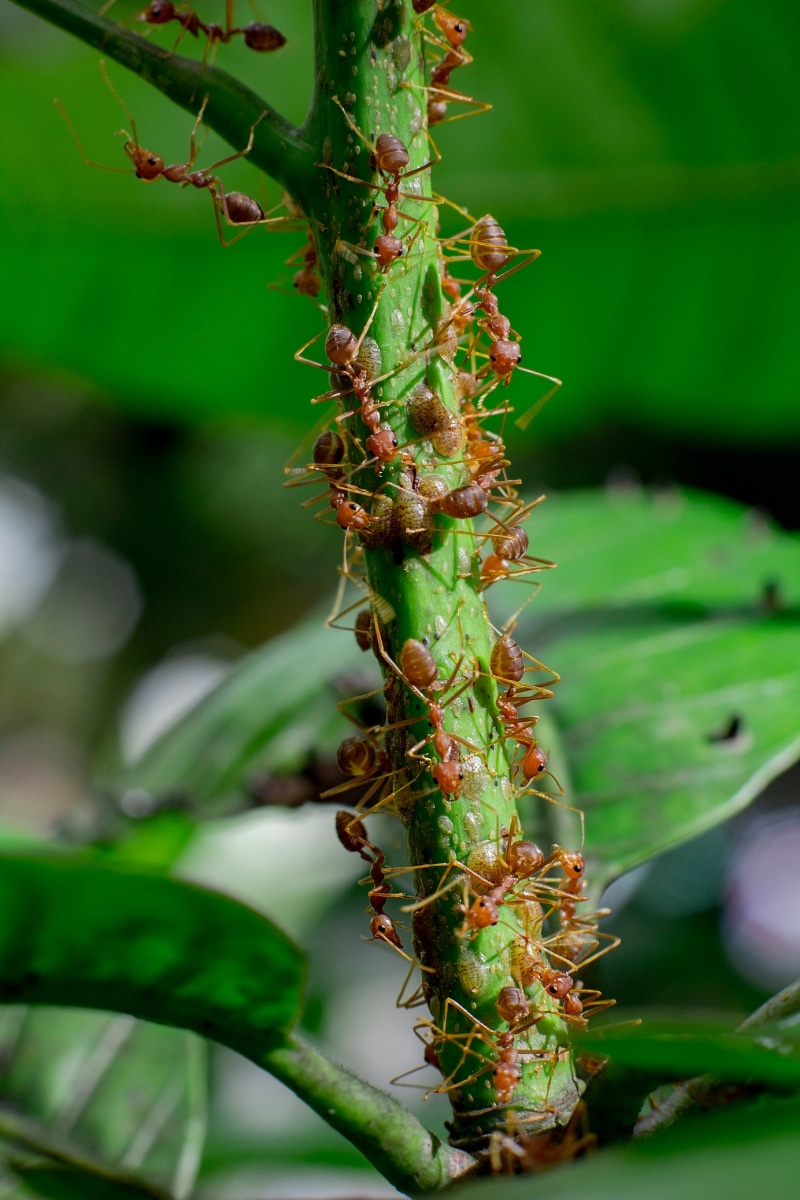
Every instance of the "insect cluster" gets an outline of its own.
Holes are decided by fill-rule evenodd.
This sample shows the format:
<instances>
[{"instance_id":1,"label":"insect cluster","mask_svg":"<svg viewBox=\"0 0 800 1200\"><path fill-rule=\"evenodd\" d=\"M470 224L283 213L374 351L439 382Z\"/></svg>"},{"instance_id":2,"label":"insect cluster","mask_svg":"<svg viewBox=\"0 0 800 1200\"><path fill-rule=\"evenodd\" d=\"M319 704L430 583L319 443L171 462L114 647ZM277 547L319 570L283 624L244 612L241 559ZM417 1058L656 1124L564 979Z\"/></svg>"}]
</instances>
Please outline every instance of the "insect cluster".
<instances>
[{"instance_id":1,"label":"insect cluster","mask_svg":"<svg viewBox=\"0 0 800 1200\"><path fill-rule=\"evenodd\" d=\"M359 717L360 696L339 706L358 731L340 744L337 761L345 780L322 796L333 801L359 789L358 804L336 814L336 832L343 847L368 862L368 909L371 938L385 943L421 972L421 983L407 998L408 979L397 1002L406 1009L427 1004L432 1014L415 1025L434 1081L423 1085L426 1094L447 1093L455 1105L451 1141L503 1165L521 1156L504 1150L571 1111L583 1085L569 1059L569 1030L610 1004L578 978L615 940L598 929L603 912L587 912L583 852L556 845L546 851L523 836L515 801L531 794L571 810L582 838L583 814L562 802L530 706L551 697L560 677L514 641L514 619L479 646L470 625L489 587L503 580L524 579L538 590L538 575L556 564L531 552L527 524L544 497L523 501L504 444L506 386L523 367L520 340L504 311L503 282L535 261L540 251L513 248L497 220L488 213L451 237L433 237L429 197L415 183L439 155L417 167L400 136L383 130L369 139L334 93L354 147L350 161L321 163L335 195L342 181L370 190L371 208L355 236L336 236L331 273L336 319L295 354L298 360L330 373L331 387L312 402L338 401L303 467L290 466L287 486L322 485L306 506L321 505L316 517L345 531L340 594L331 623L351 629L362 651L375 655L385 675L386 721L368 725ZM463 47L470 26L441 5L415 0L415 12L433 19L423 38L440 53L425 90L429 126L486 108L451 87L451 73L471 60ZM441 303L428 303L403 356L387 355L386 309L399 325L391 288L430 255ZM367 819L379 814L397 815L409 831L409 863L392 867L367 829ZM359 325L345 323L348 279L373 305ZM408 605L411 574L443 598L438 611ZM532 370L550 389L518 423L525 426L561 382ZM371 179L361 179L351 163L368 151ZM536 1080L540 1102L534 1110L525 1087L525 1077ZM325 363L310 357L309 347L324 337ZM420 831L425 822L443 832L439 842ZM346 607L343 597L354 587L360 597ZM447 116L455 104L467 104L469 112ZM443 562L454 571L442 587Z\"/></svg>"},{"instance_id":2,"label":"insect cluster","mask_svg":"<svg viewBox=\"0 0 800 1200\"><path fill-rule=\"evenodd\" d=\"M309 224L294 287L323 308L326 327L294 355L328 374L330 385L312 403L338 402L301 467L288 466L288 486L317 485L317 518L344 531L340 594L330 623L351 629L362 652L374 654L384 674L385 721L367 724L355 698L339 706L356 731L338 747L343 781L321 797L333 801L359 788L358 802L335 817L339 843L367 863L369 932L421 971L421 983L398 1005L431 1011L415 1025L432 1080L424 1092L448 1094L454 1109L450 1141L503 1168L538 1159L530 1139L547 1129L568 1127L585 1083L569 1045L569 1031L610 1004L579 979L586 967L616 943L598 927L603 912L587 911L582 813L565 803L537 734L537 704L551 698L560 677L514 641L515 619L497 631L488 624L484 596L499 581L525 580L533 597L552 561L531 553L528 526L544 496L523 500L504 442L508 385L521 371L545 382L547 391L516 422L524 428L561 381L522 365L521 339L505 312L504 281L535 263L540 251L513 247L495 216L468 217L468 228L438 237L437 198L423 189L437 155L419 152L427 129L489 108L452 86L454 73L472 61L464 46L471 26L440 2L413 0L415 37L435 54L427 82L407 82L392 72L411 61L410 39L405 32L368 51L389 82L389 101L360 101L346 81L356 33L344 33L322 89L325 125L336 132L318 151L318 191L286 200L289 217L269 218L253 197L226 191L215 170L252 150L259 117L244 148L204 170L196 169L197 133L209 100L203 99L192 132L188 162L171 166L139 143L135 122L105 77L130 120L124 148L138 177L208 190L223 244L223 220L243 234L258 224ZM239 34L255 49L275 49L263 26L235 29L230 2L224 27L202 23L188 7L155 0L140 18L153 26L177 21L183 34L206 35L208 49ZM532 796L574 814L577 848L542 848L523 834L516 803ZM391 867L365 824L375 814L396 815L408 830L408 863ZM326 362L317 362L306 352L323 336ZM399 137L400 97L405 105L407 141ZM368 136L353 111L375 120Z\"/></svg>"}]
</instances>

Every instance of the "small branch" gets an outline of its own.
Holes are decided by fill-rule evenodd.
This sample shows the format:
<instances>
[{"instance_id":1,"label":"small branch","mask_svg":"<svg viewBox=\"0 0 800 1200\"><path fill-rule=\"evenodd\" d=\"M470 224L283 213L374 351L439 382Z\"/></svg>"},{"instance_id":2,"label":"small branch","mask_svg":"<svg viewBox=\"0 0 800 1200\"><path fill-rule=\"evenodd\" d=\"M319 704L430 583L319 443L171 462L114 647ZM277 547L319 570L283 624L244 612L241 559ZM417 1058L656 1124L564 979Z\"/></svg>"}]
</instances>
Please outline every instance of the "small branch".
<instances>
[{"instance_id":1,"label":"small branch","mask_svg":"<svg viewBox=\"0 0 800 1200\"><path fill-rule=\"evenodd\" d=\"M637 1124L634 1131L634 1137L646 1137L660 1129L667 1128L696 1103L707 1104L721 1103L732 1097L730 1084L725 1084L711 1075L704 1075L688 1081L678 1087L657 1110ZM797 980L764 1003L737 1027L737 1032L747 1031L774 1024L800 1012L800 980ZM752 1094L752 1089L748 1089L748 1094Z\"/></svg>"},{"instance_id":2,"label":"small branch","mask_svg":"<svg viewBox=\"0 0 800 1200\"><path fill-rule=\"evenodd\" d=\"M379 1171L399 1190L420 1193L440 1190L478 1169L476 1161L471 1155L448 1146L431 1133L395 1099L362 1080L343 1067L293 1039L288 1045L270 1050L260 1058L260 1064L293 1091L328 1123L352 1142Z\"/></svg>"},{"instance_id":3,"label":"small branch","mask_svg":"<svg viewBox=\"0 0 800 1200\"><path fill-rule=\"evenodd\" d=\"M204 122L237 150L246 145L252 126L258 122L249 160L292 194L300 192L313 171L313 156L300 131L250 89L220 69L207 66L203 71L199 62L165 52L138 35L95 13L73 0L13 0L21 6L99 50L138 75L180 106L195 115L206 92L210 98Z\"/></svg>"}]
</instances>

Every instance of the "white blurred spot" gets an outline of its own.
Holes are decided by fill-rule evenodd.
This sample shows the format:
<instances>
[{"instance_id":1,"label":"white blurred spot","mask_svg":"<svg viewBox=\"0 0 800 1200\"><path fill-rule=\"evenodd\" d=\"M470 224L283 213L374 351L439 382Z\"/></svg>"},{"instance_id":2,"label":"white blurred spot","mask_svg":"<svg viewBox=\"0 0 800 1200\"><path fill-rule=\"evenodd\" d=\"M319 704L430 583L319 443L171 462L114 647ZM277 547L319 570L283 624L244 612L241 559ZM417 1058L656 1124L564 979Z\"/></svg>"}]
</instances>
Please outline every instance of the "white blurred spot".
<instances>
[{"instance_id":1,"label":"white blurred spot","mask_svg":"<svg viewBox=\"0 0 800 1200\"><path fill-rule=\"evenodd\" d=\"M208 654L189 654L171 659L148 672L135 687L120 716L120 739L124 761L129 764L136 761L165 730L174 724L197 703L208 694L227 672L229 664Z\"/></svg>"},{"instance_id":2,"label":"white blurred spot","mask_svg":"<svg viewBox=\"0 0 800 1200\"><path fill-rule=\"evenodd\" d=\"M741 974L765 990L774 990L800 976L800 883L800 809L794 808L780 813L763 816L752 822L732 855L723 923L723 937L730 957Z\"/></svg>"},{"instance_id":3,"label":"white blurred spot","mask_svg":"<svg viewBox=\"0 0 800 1200\"><path fill-rule=\"evenodd\" d=\"M0 482L0 633L4 633L27 616L37 604L55 576L65 552L57 538L54 510L37 491L18 480L7 478Z\"/></svg>"},{"instance_id":4,"label":"white blurred spot","mask_svg":"<svg viewBox=\"0 0 800 1200\"><path fill-rule=\"evenodd\" d=\"M57 575L25 630L26 639L46 654L65 662L86 662L108 657L124 645L138 621L142 608L142 600L135 574L130 566L112 551L95 540L86 538L70 541Z\"/></svg>"},{"instance_id":5,"label":"white blurred spot","mask_svg":"<svg viewBox=\"0 0 800 1200\"><path fill-rule=\"evenodd\" d=\"M178 864L178 872L184 878L225 891L260 908L291 936L301 938L311 923L332 904L337 894L361 874L362 860L343 851L334 830L334 812L331 808L307 806L292 812L267 810L249 813L232 820L204 823Z\"/></svg>"}]
</instances>

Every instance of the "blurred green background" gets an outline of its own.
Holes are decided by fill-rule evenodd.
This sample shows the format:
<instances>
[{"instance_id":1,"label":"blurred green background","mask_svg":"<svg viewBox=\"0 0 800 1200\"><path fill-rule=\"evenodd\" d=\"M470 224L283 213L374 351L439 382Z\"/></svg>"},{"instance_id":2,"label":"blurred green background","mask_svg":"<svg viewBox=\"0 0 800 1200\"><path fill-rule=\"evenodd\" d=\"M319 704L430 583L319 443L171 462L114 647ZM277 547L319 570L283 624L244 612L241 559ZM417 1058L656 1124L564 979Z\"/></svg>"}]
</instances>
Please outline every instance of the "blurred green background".
<instances>
[{"instance_id":1,"label":"blurred green background","mask_svg":"<svg viewBox=\"0 0 800 1200\"><path fill-rule=\"evenodd\" d=\"M213 683L228 662L291 624L331 592L340 539L299 511L297 494L282 490L283 466L314 420L307 401L319 388L291 354L324 324L312 301L292 294L289 258L303 237L259 229L228 251L218 245L209 197L86 167L51 100L62 100L91 159L114 167L126 165L116 130L128 123L103 83L96 53L0 0L0 230L0 802L8 825L39 832L85 808L94 764L121 746L131 756L168 712ZM504 284L508 312L523 336L526 364L563 378L566 385L528 430L508 438L514 465L532 491L626 482L675 483L717 491L764 510L787 529L800 527L796 459L800 443L798 300L800 289L800 7L786 0L641 0L464 0L475 61L452 82L495 106L488 116L441 126L435 188L476 214L492 211L517 246L542 248L542 259ZM680 1004L745 1012L783 979L761 967L746 981L726 956L718 935L733 845L754 840L743 824L664 858L638 881L639 894L615 923L624 947L607 962L605 985L631 1005ZM332 1042L352 1031L352 1005L390 1006L400 980L357 997L345 977L362 969L367 949L355 941L356 967L341 966L347 914L321 916L358 868L336 865L320 903L308 903L291 931L317 951L316 1016ZM272 0L261 15L288 36L284 50L263 60L234 43L216 59L298 123L307 109L312 77L308 4ZM261 815L210 832L188 870L238 888L282 919L259 856L298 837L295 814L265 829ZM173 162L186 159L190 119L112 63L111 77L135 117L141 142ZM260 1081L223 1069L215 1154L221 1170L248 1131L246 1112L264 1105ZM224 174L227 187L262 194L254 169L239 161ZM796 799L796 782L788 776L765 803L782 808ZM383 1082L363 1043L347 1061ZM513 401L522 410L538 395L532 380L520 380ZM279 1130L291 1121L299 1147L308 1143L293 1105ZM119 0L109 15L128 20L142 7ZM209 134L200 165L226 152ZM323 1011L329 982L346 988ZM152 40L169 48L175 35L163 29ZM360 901L351 893L349 917L359 922ZM267 180L268 203L280 198Z\"/></svg>"}]
</instances>

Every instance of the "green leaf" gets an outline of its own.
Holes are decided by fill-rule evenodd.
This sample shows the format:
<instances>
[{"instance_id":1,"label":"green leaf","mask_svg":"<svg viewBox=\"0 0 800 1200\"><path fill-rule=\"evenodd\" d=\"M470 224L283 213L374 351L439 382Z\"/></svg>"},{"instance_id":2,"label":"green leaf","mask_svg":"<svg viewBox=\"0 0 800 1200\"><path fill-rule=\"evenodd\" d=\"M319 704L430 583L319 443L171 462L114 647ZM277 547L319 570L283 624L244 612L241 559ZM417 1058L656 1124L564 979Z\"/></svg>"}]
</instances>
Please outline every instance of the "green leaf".
<instances>
[{"instance_id":1,"label":"green leaf","mask_svg":"<svg viewBox=\"0 0 800 1200\"><path fill-rule=\"evenodd\" d=\"M689 1021L647 1022L639 1027L615 1026L578 1034L575 1040L582 1050L609 1058L614 1064L656 1074L664 1081L683 1079L708 1073L723 1081L755 1083L800 1090L800 1042L791 1029L766 1028L756 1033L730 1032L720 1026Z\"/></svg>"},{"instance_id":2,"label":"green leaf","mask_svg":"<svg viewBox=\"0 0 800 1200\"><path fill-rule=\"evenodd\" d=\"M721 1196L728 1200L751 1200L767 1188L776 1195L794 1195L800 1173L800 1139L796 1136L800 1111L795 1101L770 1101L744 1111L726 1111L703 1115L703 1119L685 1123L658 1136L603 1151L543 1176L484 1180L466 1184L458 1190L464 1200L543 1200L575 1200L583 1196L595 1200L673 1200L678 1196Z\"/></svg>"},{"instance_id":3,"label":"green leaf","mask_svg":"<svg viewBox=\"0 0 800 1200\"><path fill-rule=\"evenodd\" d=\"M9 1115L26 1117L26 1131L37 1149L57 1159L67 1146L73 1157L85 1156L103 1166L156 1183L180 1199L191 1190L199 1165L206 1123L206 1046L192 1035L122 1016L44 1008L30 1009L11 1007L0 1012L0 1131Z\"/></svg>"},{"instance_id":4,"label":"green leaf","mask_svg":"<svg viewBox=\"0 0 800 1200\"><path fill-rule=\"evenodd\" d=\"M146 1200L150 1198L163 1198L163 1194L144 1187L64 1167L41 1164L24 1165L20 1164L13 1167L15 1173L24 1183L29 1192L49 1200Z\"/></svg>"},{"instance_id":5,"label":"green leaf","mask_svg":"<svg viewBox=\"0 0 800 1200\"><path fill-rule=\"evenodd\" d=\"M557 561L558 569L538 577L543 584L523 614L523 632L537 634L577 612L642 611L674 605L695 606L700 617L703 609L725 607L750 614L766 610L765 590L769 584L775 591L775 602L783 611L800 609L800 536L779 531L760 515L720 496L674 489L652 492L637 488L558 492L536 507L526 527L533 553ZM507 584L490 598L499 613L507 615L530 596L530 588L521 582Z\"/></svg>"},{"instance_id":6,"label":"green leaf","mask_svg":"<svg viewBox=\"0 0 800 1200\"><path fill-rule=\"evenodd\" d=\"M89 859L0 855L0 910L5 915L0 935L0 1000L113 1010L198 1032L251 1056L283 1044L298 1012L304 967L301 952L268 919L232 899L172 879L95 865Z\"/></svg>"},{"instance_id":7,"label":"green leaf","mask_svg":"<svg viewBox=\"0 0 800 1200\"><path fill-rule=\"evenodd\" d=\"M436 136L445 158L433 177L436 189L475 212L493 211L518 245L542 247L542 261L505 284L503 310L536 346L531 366L565 376L563 398L544 409L536 440L616 419L745 443L798 435L800 416L794 322L800 242L796 137L800 113L791 48L800 42L797 6L790 0L769 0L761 6L756 39L749 0L622 3L618 0L543 0L520 14L519 0L495 0L490 10L475 9L469 44L475 57L462 82L469 94L495 103L488 117L444 125ZM6 239L1 265L5 308L1 342L28 361L60 364L106 388L114 403L194 422L247 411L302 425L308 414L285 397L311 394L306 372L291 368L280 347L296 348L312 333L312 307L263 290L263 279L290 285L291 271L280 264L303 240L259 230L224 254L215 239L208 197L87 169L50 104L55 94L65 102L92 159L123 166L121 148L111 135L122 119L97 72L97 53L27 23L8 8L0 107L21 117L7 133L7 154L16 170L6 173L0 207ZM308 5L283 5L279 23L291 46L270 58L268 91L302 121L311 67ZM185 161L190 120L119 70L114 78L147 144L176 162ZM149 329L153 274L133 265L147 262L164 279L181 280L181 301L170 310L169 336L148 336L143 354L132 349L131 330ZM233 45L226 47L225 69L260 83L264 66ZM225 169L225 185L260 195L253 169L243 162ZM209 348L209 292L215 297L213 331L219 354ZM155 29L151 39L168 51L175 37ZM522 408L532 390L519 381L514 402ZM180 54L203 53L183 39ZM216 143L200 165L221 156ZM743 62L749 83L746 103L742 87Z\"/></svg>"},{"instance_id":8,"label":"green leaf","mask_svg":"<svg viewBox=\"0 0 800 1200\"><path fill-rule=\"evenodd\" d=\"M558 496L535 511L529 530L535 553L561 560L525 613L518 636L522 645L557 669L563 677L552 705L542 705L541 742L549 749L547 729L553 727L572 784L569 800L586 813L586 846L596 887L656 853L686 840L747 806L769 782L800 757L800 737L796 718L800 697L800 539L757 524L739 505L695 493L658 497L584 492ZM569 813L548 804L545 815L557 840ZM522 592L519 584L503 598L502 616L508 613Z\"/></svg>"},{"instance_id":9,"label":"green leaf","mask_svg":"<svg viewBox=\"0 0 800 1200\"><path fill-rule=\"evenodd\" d=\"M248 780L253 773L279 764L303 765L311 748L321 749L326 728L336 723L333 689L324 688L341 672L359 665L360 653L352 636L327 629L317 615L288 634L275 639L237 664L214 690L174 726L167 730L137 762L121 771L115 780L115 790L133 789L158 798L178 794L205 809L240 803Z\"/></svg>"},{"instance_id":10,"label":"green leaf","mask_svg":"<svg viewBox=\"0 0 800 1200\"><path fill-rule=\"evenodd\" d=\"M397 1102L289 1035L299 1010L304 963L300 951L264 916L225 896L159 876L98 865L86 857L66 858L0 855L0 907L5 919L0 931L0 1000L108 1009L198 1032L235 1050L271 1072L363 1151L399 1187L428 1189L465 1172L474 1163L469 1155L443 1145Z\"/></svg>"}]
</instances>

